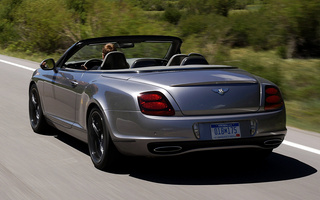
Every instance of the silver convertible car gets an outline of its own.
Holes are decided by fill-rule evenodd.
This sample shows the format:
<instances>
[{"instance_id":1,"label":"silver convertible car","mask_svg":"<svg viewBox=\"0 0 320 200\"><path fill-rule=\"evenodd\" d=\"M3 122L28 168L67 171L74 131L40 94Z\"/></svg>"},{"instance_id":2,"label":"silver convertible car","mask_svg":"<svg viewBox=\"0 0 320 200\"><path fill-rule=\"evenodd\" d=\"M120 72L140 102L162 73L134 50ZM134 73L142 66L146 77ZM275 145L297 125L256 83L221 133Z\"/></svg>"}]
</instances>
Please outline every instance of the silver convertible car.
<instances>
[{"instance_id":1,"label":"silver convertible car","mask_svg":"<svg viewBox=\"0 0 320 200\"><path fill-rule=\"evenodd\" d=\"M102 170L110 168L115 162L118 154L149 157L178 155L191 152L224 149L236 149L244 148L261 156L265 156L282 143L286 134L286 116L284 102L279 88L271 82L235 67L218 65L210 65L202 54L195 53L182 54L180 49L182 42L180 38L168 36L116 36L82 40L71 46L57 62L52 59L44 60L33 74L29 85L29 110L30 122L33 130L38 133L45 133L51 126L87 143L92 161L95 167ZM102 48L109 43L117 49L106 54L102 60Z\"/></svg>"}]
</instances>

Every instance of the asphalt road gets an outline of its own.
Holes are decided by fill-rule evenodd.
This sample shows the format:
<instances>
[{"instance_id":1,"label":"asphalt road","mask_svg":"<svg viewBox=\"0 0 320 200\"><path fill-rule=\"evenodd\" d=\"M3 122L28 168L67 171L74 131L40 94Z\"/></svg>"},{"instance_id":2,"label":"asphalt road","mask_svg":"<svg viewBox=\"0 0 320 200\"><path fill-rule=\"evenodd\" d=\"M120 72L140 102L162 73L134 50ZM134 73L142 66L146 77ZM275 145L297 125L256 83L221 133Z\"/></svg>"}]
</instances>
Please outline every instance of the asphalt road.
<instances>
[{"instance_id":1,"label":"asphalt road","mask_svg":"<svg viewBox=\"0 0 320 200\"><path fill-rule=\"evenodd\" d=\"M102 199L163 199L167 200L192 199L225 199L264 200L291 199L316 200L320 199L320 176L318 171L320 167L320 134L289 128L285 143L278 147L266 161L260 162L245 160L232 153L224 153L220 152L203 154L194 154L180 157L159 159L129 158L125 160L122 167L112 172L105 172L95 169L91 162L87 149L86 144L58 132L54 132L50 135L40 135L33 132L29 124L28 111L28 85L33 69L38 68L38 63L0 55L0 200L8 199L19 200L28 199L32 200L43 199L89 200Z\"/></svg>"}]
</instances>

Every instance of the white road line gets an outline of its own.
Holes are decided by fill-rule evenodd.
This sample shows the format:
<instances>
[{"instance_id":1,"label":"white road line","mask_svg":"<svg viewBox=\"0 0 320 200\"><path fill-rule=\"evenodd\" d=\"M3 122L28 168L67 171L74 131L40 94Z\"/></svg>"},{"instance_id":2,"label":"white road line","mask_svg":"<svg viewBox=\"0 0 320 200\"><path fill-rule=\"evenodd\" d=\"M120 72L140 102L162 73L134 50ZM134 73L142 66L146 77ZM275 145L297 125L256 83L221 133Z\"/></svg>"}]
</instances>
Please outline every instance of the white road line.
<instances>
[{"instance_id":1,"label":"white road line","mask_svg":"<svg viewBox=\"0 0 320 200\"><path fill-rule=\"evenodd\" d=\"M306 146L295 143L288 141L284 140L283 143L285 145L286 145L296 148L310 152L320 155L320 150Z\"/></svg>"},{"instance_id":2,"label":"white road line","mask_svg":"<svg viewBox=\"0 0 320 200\"><path fill-rule=\"evenodd\" d=\"M36 71L34 70L36 69L28 67L14 63L3 60L0 59L0 63L1 62L11 65L24 69L32 71Z\"/></svg>"},{"instance_id":3,"label":"white road line","mask_svg":"<svg viewBox=\"0 0 320 200\"><path fill-rule=\"evenodd\" d=\"M313 148L302 145L288 141L284 140L283 143L285 145L286 145L296 148L310 152L320 155L320 150ZM0 63L1 62L11 65L24 69L32 71L36 70L35 69L21 65L14 63L3 60L0 59Z\"/></svg>"}]
</instances>

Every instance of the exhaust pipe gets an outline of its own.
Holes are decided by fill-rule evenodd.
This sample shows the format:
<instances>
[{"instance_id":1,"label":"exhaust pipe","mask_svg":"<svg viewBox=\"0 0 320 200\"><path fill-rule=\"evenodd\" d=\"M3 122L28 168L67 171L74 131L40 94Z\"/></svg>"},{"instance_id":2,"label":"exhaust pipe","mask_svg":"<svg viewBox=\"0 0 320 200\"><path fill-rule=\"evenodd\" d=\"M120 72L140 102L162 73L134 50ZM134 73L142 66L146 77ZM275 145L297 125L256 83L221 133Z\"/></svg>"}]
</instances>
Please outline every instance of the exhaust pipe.
<instances>
[{"instance_id":1,"label":"exhaust pipe","mask_svg":"<svg viewBox=\"0 0 320 200\"><path fill-rule=\"evenodd\" d=\"M268 140L263 143L267 146L276 146L281 144L283 140L279 139L271 139L273 140Z\"/></svg>"},{"instance_id":2,"label":"exhaust pipe","mask_svg":"<svg viewBox=\"0 0 320 200\"><path fill-rule=\"evenodd\" d=\"M178 152L182 150L182 147L178 146L164 146L160 147L154 148L154 152L159 153L173 153Z\"/></svg>"}]
</instances>

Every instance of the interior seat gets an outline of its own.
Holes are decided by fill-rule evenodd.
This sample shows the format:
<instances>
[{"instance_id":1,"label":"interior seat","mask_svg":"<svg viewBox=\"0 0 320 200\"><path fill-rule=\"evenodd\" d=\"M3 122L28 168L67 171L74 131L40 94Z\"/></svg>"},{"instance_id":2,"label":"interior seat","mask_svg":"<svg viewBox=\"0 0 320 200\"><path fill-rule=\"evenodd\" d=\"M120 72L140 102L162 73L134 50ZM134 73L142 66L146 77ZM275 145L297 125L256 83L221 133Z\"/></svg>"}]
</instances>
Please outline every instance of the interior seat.
<instances>
[{"instance_id":1,"label":"interior seat","mask_svg":"<svg viewBox=\"0 0 320 200\"><path fill-rule=\"evenodd\" d=\"M183 59L189 56L185 54L176 54L172 56L169 60L166 66L179 66Z\"/></svg>"},{"instance_id":2,"label":"interior seat","mask_svg":"<svg viewBox=\"0 0 320 200\"><path fill-rule=\"evenodd\" d=\"M201 54L192 52L187 55L189 56L196 56L205 57Z\"/></svg>"},{"instance_id":3,"label":"interior seat","mask_svg":"<svg viewBox=\"0 0 320 200\"><path fill-rule=\"evenodd\" d=\"M151 66L155 66L160 65L155 61L157 60L151 59L139 59L135 61L134 62L131 67L132 68L147 67Z\"/></svg>"},{"instance_id":4,"label":"interior seat","mask_svg":"<svg viewBox=\"0 0 320 200\"><path fill-rule=\"evenodd\" d=\"M184 58L181 63L180 65L209 65L209 64L206 59L202 56L191 56Z\"/></svg>"},{"instance_id":5,"label":"interior seat","mask_svg":"<svg viewBox=\"0 0 320 200\"><path fill-rule=\"evenodd\" d=\"M107 70L124 69L128 69L129 67L129 66L126 60L125 56L122 52L118 51L111 51L113 52L109 52L105 57L101 66L101 70Z\"/></svg>"}]
</instances>

